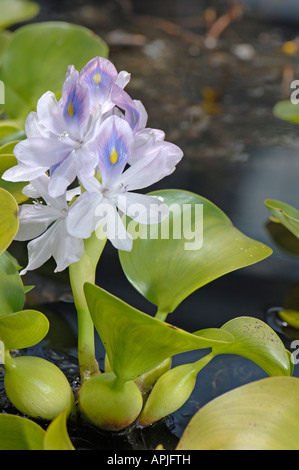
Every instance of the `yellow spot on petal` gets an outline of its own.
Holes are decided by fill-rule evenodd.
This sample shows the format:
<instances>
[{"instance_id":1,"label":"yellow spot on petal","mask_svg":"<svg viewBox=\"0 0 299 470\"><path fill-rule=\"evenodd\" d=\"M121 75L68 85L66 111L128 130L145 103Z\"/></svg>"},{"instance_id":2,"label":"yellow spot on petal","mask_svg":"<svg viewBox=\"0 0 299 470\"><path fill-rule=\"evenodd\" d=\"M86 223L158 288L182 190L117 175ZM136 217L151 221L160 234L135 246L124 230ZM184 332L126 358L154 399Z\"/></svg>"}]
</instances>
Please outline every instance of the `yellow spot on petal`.
<instances>
[{"instance_id":1,"label":"yellow spot on petal","mask_svg":"<svg viewBox=\"0 0 299 470\"><path fill-rule=\"evenodd\" d=\"M294 55L298 51L298 47L295 42L291 41L287 41L289 42L285 42L282 47L282 52L285 54L290 55Z\"/></svg>"},{"instance_id":2,"label":"yellow spot on petal","mask_svg":"<svg viewBox=\"0 0 299 470\"><path fill-rule=\"evenodd\" d=\"M115 148L116 147L114 147L110 155L110 160L113 165L116 164L116 163L118 159L118 154Z\"/></svg>"},{"instance_id":3,"label":"yellow spot on petal","mask_svg":"<svg viewBox=\"0 0 299 470\"><path fill-rule=\"evenodd\" d=\"M68 106L67 111L69 116L72 117L73 117L74 112L73 107L73 101L71 100Z\"/></svg>"},{"instance_id":4,"label":"yellow spot on petal","mask_svg":"<svg viewBox=\"0 0 299 470\"><path fill-rule=\"evenodd\" d=\"M95 73L97 74L93 75L93 79L95 83L96 84L98 85L101 81L101 77L100 73Z\"/></svg>"}]
</instances>

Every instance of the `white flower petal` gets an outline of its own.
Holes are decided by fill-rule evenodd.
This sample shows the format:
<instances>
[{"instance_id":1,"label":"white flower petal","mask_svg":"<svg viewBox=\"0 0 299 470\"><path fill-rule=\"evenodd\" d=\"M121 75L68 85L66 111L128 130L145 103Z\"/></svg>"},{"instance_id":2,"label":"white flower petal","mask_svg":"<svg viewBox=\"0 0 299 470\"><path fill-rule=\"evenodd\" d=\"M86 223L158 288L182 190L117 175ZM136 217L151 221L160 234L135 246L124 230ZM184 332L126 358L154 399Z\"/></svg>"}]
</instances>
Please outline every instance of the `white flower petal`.
<instances>
[{"instance_id":1,"label":"white flower petal","mask_svg":"<svg viewBox=\"0 0 299 470\"><path fill-rule=\"evenodd\" d=\"M49 225L56 221L59 216L57 210L51 207L40 204L29 205L25 204L20 206L19 221L20 226L17 234L14 239L18 241L31 240L39 236L47 229Z\"/></svg>"},{"instance_id":2,"label":"white flower petal","mask_svg":"<svg viewBox=\"0 0 299 470\"><path fill-rule=\"evenodd\" d=\"M70 156L63 161L54 171L50 179L48 190L49 191L49 195L53 198L63 195L66 191L69 185L73 182L76 177L77 171L76 167L76 163L73 157L74 150Z\"/></svg>"},{"instance_id":3,"label":"white flower petal","mask_svg":"<svg viewBox=\"0 0 299 470\"><path fill-rule=\"evenodd\" d=\"M51 238L55 229L55 222L50 228L39 237L29 242L27 246L28 250L28 264L26 268L19 273L23 276L29 270L35 270L41 266L50 259L52 254L51 251Z\"/></svg>"},{"instance_id":4,"label":"white flower petal","mask_svg":"<svg viewBox=\"0 0 299 470\"><path fill-rule=\"evenodd\" d=\"M83 240L72 236L68 232L66 226L65 220L61 220L59 224L57 224L55 235L55 239L52 240L51 247L52 255L56 262L57 266L54 272L60 272L62 271L72 264L80 260L83 254L84 250L84 244Z\"/></svg>"},{"instance_id":5,"label":"white flower petal","mask_svg":"<svg viewBox=\"0 0 299 470\"><path fill-rule=\"evenodd\" d=\"M181 149L175 145L167 142L161 142L157 147L157 153L153 152L138 160L122 174L120 181L122 184L128 191L145 188L159 181L174 172L176 165L181 159L183 156Z\"/></svg>"},{"instance_id":6,"label":"white flower petal","mask_svg":"<svg viewBox=\"0 0 299 470\"><path fill-rule=\"evenodd\" d=\"M144 129L147 123L148 119L148 115L144 106L140 100L133 100L138 112L139 112L139 120L137 128L137 130Z\"/></svg>"},{"instance_id":7,"label":"white flower petal","mask_svg":"<svg viewBox=\"0 0 299 470\"><path fill-rule=\"evenodd\" d=\"M166 218L169 214L169 210L167 205L162 201L156 197L140 194L132 193L128 193L125 194L118 197L117 201L117 205L119 209L137 222L143 224L154 224L159 223Z\"/></svg>"},{"instance_id":8,"label":"white flower petal","mask_svg":"<svg viewBox=\"0 0 299 470\"><path fill-rule=\"evenodd\" d=\"M131 74L126 71L120 71L115 81L115 84L119 86L121 88L125 88L125 86L129 83L131 78Z\"/></svg>"},{"instance_id":9,"label":"white flower petal","mask_svg":"<svg viewBox=\"0 0 299 470\"><path fill-rule=\"evenodd\" d=\"M78 187L71 189L66 192L66 199L68 202L72 201L74 197L79 196L81 193L81 187Z\"/></svg>"},{"instance_id":10,"label":"white flower petal","mask_svg":"<svg viewBox=\"0 0 299 470\"><path fill-rule=\"evenodd\" d=\"M34 137L20 142L15 146L14 153L19 163L37 168L45 168L47 169L60 162L69 155L72 149L69 145L55 138L46 139L41 137Z\"/></svg>"},{"instance_id":11,"label":"white flower petal","mask_svg":"<svg viewBox=\"0 0 299 470\"><path fill-rule=\"evenodd\" d=\"M30 112L26 119L25 124L25 131L27 138L39 137L50 138L51 136L51 132L45 128L45 127L39 120L36 112Z\"/></svg>"},{"instance_id":12,"label":"white flower petal","mask_svg":"<svg viewBox=\"0 0 299 470\"><path fill-rule=\"evenodd\" d=\"M3 175L2 174L2 179L9 181L18 182L24 182L29 181L41 176L43 174L47 171L47 167L39 167L31 166L23 164L19 164L5 171Z\"/></svg>"},{"instance_id":13,"label":"white flower petal","mask_svg":"<svg viewBox=\"0 0 299 470\"><path fill-rule=\"evenodd\" d=\"M101 222L105 234L115 248L124 251L131 251L133 244L132 236L127 232L123 222L114 205L108 202L105 205L106 216L104 221Z\"/></svg>"},{"instance_id":14,"label":"white flower petal","mask_svg":"<svg viewBox=\"0 0 299 470\"><path fill-rule=\"evenodd\" d=\"M48 91L38 100L37 107L37 116L40 123L47 129L56 135L62 134L66 129L61 106L57 101L55 94L49 91Z\"/></svg>"},{"instance_id":15,"label":"white flower petal","mask_svg":"<svg viewBox=\"0 0 299 470\"><path fill-rule=\"evenodd\" d=\"M98 206L101 202L102 196L100 193L89 193L85 192L73 203L68 213L66 223L68 232L72 235L76 237L85 239L89 238L94 231L96 227L97 221L96 211Z\"/></svg>"}]
</instances>

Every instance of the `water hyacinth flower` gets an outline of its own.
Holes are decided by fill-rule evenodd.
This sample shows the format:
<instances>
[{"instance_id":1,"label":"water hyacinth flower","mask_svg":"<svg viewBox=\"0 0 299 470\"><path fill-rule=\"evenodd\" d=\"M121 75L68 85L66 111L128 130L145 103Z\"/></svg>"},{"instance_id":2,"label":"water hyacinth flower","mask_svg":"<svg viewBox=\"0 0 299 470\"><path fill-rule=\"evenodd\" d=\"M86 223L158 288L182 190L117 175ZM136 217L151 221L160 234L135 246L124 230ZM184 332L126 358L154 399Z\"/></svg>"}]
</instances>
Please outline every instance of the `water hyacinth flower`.
<instances>
[{"instance_id":1,"label":"water hyacinth flower","mask_svg":"<svg viewBox=\"0 0 299 470\"><path fill-rule=\"evenodd\" d=\"M57 264L56 271L61 271L81 258L84 248L84 240L90 237L100 224L104 229L105 235L117 249L132 250L132 238L127 232L121 218L123 212L140 224L157 223L168 215L168 209L159 199L134 192L146 188L172 173L183 156L181 149L175 145L165 141L164 131L147 127L147 114L142 102L132 99L124 89L131 77L125 70L119 73L108 59L97 57L84 66L80 73L73 66L69 66L63 86L61 98L58 102L53 92L47 91L38 102L36 112L31 112L27 118L25 128L27 139L17 144L14 151L18 164L5 172L3 178L10 181L30 181L24 192L32 197L42 198L45 203L23 204L20 209L20 229L15 240L33 240L28 244L29 260L28 265L22 273L40 266L53 256ZM83 194L74 193L69 191L74 182L79 183Z\"/></svg>"},{"instance_id":2,"label":"water hyacinth flower","mask_svg":"<svg viewBox=\"0 0 299 470\"><path fill-rule=\"evenodd\" d=\"M27 267L20 274L26 274L27 271L36 269L42 265L53 256L57 264L55 272L62 271L71 264L81 259L84 249L84 244L83 240L70 235L66 227L66 221L69 210L68 200L72 199L74 195L79 193L79 189L70 190L63 195L53 199L48 193L48 189L50 178L46 175L42 175L41 177L34 179L30 185L24 188L24 193L32 198L42 198L46 204L37 201L32 204L25 204L20 206L19 221L20 227L15 239L19 241L31 240L28 244L28 252L29 258Z\"/></svg>"},{"instance_id":3,"label":"water hyacinth flower","mask_svg":"<svg viewBox=\"0 0 299 470\"><path fill-rule=\"evenodd\" d=\"M123 86L127 84L128 80L126 71L118 75L111 62L103 58L96 58L83 68L80 75L73 65L69 67L62 90L62 97L58 102L53 92L48 91L40 98L37 104L37 111L29 114L25 124L27 139L16 145L14 152L19 164L5 172L2 178L11 181L28 181L41 175L49 170L52 176L49 186L49 192L53 198L62 195L66 189L76 178L92 176L97 162L95 157L90 149L90 144L96 135L97 127L101 122L107 112L113 108L114 104L111 100L111 94L114 86L120 89L117 82Z\"/></svg>"},{"instance_id":4,"label":"water hyacinth flower","mask_svg":"<svg viewBox=\"0 0 299 470\"><path fill-rule=\"evenodd\" d=\"M89 238L103 216L107 222L104 228L106 235L112 242L115 247L119 249L130 251L132 247L132 239L126 231L116 208L139 223L145 224L150 223L157 223L168 215L168 208L156 198L149 196L132 192L137 189L145 188L173 172L176 165L182 156L182 152L176 146L166 142L152 140L152 146L146 140L143 146L135 147L135 137L133 131L127 121L117 116L109 116L100 127L98 137L95 143L95 152L98 156L98 166L101 177L101 182L95 178L83 179L82 183L86 190L74 203L70 210L67 225L69 232L80 238ZM133 151L135 163L125 169Z\"/></svg>"}]
</instances>

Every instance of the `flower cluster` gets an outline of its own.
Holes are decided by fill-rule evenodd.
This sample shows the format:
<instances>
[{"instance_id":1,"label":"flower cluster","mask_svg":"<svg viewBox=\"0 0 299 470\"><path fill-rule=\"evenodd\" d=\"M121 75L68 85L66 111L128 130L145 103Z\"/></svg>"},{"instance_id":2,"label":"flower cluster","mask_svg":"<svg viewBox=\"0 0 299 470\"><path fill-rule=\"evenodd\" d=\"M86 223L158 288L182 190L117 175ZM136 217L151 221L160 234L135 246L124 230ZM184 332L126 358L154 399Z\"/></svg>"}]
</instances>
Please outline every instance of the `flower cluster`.
<instances>
[{"instance_id":1,"label":"flower cluster","mask_svg":"<svg viewBox=\"0 0 299 470\"><path fill-rule=\"evenodd\" d=\"M127 233L119 212L125 213L139 223L149 223L149 215L156 211L156 217L150 217L155 223L166 215L159 208L161 202L155 198L133 192L155 183L173 172L183 155L181 149L165 140L165 134L160 130L147 128L147 114L141 102L132 99L124 89L131 77L125 70L119 73L111 62L105 58L95 57L79 73L73 65L68 68L60 100L49 90L38 100L36 112L29 113L25 125L26 139L17 144L14 151L18 164L5 172L3 179L11 181L25 181L29 183L23 191L36 201L32 204L25 204L20 207L20 228L16 240L31 240L28 246L29 262L24 272L37 268L53 256L57 264L56 272L81 259L85 242L101 223L106 235L117 249L132 250L132 237ZM133 208L138 203L139 211Z\"/></svg>"}]
</instances>

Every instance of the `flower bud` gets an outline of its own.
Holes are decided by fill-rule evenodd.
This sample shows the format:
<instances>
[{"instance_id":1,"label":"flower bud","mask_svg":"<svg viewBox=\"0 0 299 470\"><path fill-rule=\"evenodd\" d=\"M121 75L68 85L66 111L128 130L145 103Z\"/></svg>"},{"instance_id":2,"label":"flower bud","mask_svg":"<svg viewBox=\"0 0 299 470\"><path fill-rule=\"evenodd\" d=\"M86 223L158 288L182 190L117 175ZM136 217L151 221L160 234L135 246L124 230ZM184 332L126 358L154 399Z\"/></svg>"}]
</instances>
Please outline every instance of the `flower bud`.
<instances>
[{"instance_id":1,"label":"flower bud","mask_svg":"<svg viewBox=\"0 0 299 470\"><path fill-rule=\"evenodd\" d=\"M66 408L71 412L74 406L74 396L70 385L67 379L61 370L54 364L42 358L25 356L21 356L10 360L5 366L4 385L7 396L11 402L20 412L33 418L37 418L51 421L61 412Z\"/></svg>"},{"instance_id":2,"label":"flower bud","mask_svg":"<svg viewBox=\"0 0 299 470\"><path fill-rule=\"evenodd\" d=\"M153 388L138 419L138 423L143 426L149 425L174 412L182 406L189 398L194 388L196 381L197 370L194 364L185 364L170 370L161 376L156 383Z\"/></svg>"},{"instance_id":3,"label":"flower bud","mask_svg":"<svg viewBox=\"0 0 299 470\"><path fill-rule=\"evenodd\" d=\"M83 414L94 424L103 430L118 431L124 429L136 420L142 408L143 402L141 393L137 386L133 381L126 382L122 382L111 372L94 375L84 382L79 392L79 406Z\"/></svg>"}]
</instances>

